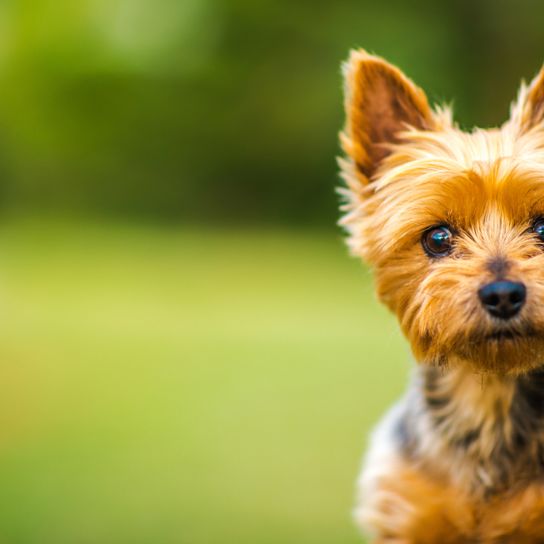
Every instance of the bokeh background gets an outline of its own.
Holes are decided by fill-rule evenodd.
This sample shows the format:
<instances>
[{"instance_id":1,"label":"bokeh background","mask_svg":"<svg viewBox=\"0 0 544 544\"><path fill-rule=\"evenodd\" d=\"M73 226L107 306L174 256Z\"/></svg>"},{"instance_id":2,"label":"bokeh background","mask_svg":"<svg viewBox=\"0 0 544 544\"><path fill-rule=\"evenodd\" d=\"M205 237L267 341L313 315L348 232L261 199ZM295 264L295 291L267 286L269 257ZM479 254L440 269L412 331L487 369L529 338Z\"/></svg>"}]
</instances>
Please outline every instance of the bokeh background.
<instances>
[{"instance_id":1,"label":"bokeh background","mask_svg":"<svg viewBox=\"0 0 544 544\"><path fill-rule=\"evenodd\" d=\"M354 480L370 427L404 387L411 358L392 318L375 302L368 270L347 256L337 221L337 134L343 122L339 65L352 47L363 46L398 64L437 101L453 102L462 127L494 125L504 120L521 77L530 78L544 61L543 4L533 0L385 1L355 0L3 0L0 9L0 542L8 544L295 544L354 544L361 541L350 520Z\"/></svg>"}]
</instances>

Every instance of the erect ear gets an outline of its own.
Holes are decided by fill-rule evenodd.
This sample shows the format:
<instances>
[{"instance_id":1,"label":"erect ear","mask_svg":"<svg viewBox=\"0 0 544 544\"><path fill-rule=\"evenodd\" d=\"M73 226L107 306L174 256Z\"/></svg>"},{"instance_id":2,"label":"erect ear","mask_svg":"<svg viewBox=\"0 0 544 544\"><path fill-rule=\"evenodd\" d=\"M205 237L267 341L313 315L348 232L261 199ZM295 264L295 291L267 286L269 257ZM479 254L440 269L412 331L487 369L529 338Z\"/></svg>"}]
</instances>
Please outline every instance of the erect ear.
<instances>
[{"instance_id":1,"label":"erect ear","mask_svg":"<svg viewBox=\"0 0 544 544\"><path fill-rule=\"evenodd\" d=\"M525 83L522 83L517 99L512 106L510 122L518 126L521 132L527 131L544 121L544 69L543 67L537 75L527 87Z\"/></svg>"},{"instance_id":2,"label":"erect ear","mask_svg":"<svg viewBox=\"0 0 544 544\"><path fill-rule=\"evenodd\" d=\"M353 160L359 176L370 180L380 163L390 152L390 144L401 142L399 133L411 127L421 130L431 130L434 126L433 115L424 92L416 86L398 69L381 58L369 54L362 50L352 51L349 60L344 64L346 125L341 137L343 149Z\"/></svg>"}]
</instances>

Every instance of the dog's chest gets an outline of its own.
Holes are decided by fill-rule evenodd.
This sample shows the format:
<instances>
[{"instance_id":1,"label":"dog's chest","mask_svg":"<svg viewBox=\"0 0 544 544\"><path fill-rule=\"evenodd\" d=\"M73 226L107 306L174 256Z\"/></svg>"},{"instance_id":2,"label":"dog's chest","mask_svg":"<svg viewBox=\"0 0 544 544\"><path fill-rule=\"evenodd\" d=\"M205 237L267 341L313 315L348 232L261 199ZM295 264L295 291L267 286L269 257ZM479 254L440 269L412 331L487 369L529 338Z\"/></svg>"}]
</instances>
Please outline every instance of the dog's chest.
<instances>
[{"instance_id":1,"label":"dog's chest","mask_svg":"<svg viewBox=\"0 0 544 544\"><path fill-rule=\"evenodd\" d=\"M541 478L544 474L544 373L540 372L520 378L490 381L483 383L466 374L453 372L445 374L435 369L427 369L416 386L415 400L407 409L404 426L408 431L404 443L405 453L415 458L432 472L437 471L460 488L487 497L509 490L521 488Z\"/></svg>"},{"instance_id":2,"label":"dog's chest","mask_svg":"<svg viewBox=\"0 0 544 544\"><path fill-rule=\"evenodd\" d=\"M371 523L385 534L393 535L403 542L414 544L536 544L544 542L544 482L535 482L525 487L485 496L471 494L447 481L436 478L423 469L403 460L398 460L392 464L388 475L381 478L370 499L360 510L361 520L365 524Z\"/></svg>"},{"instance_id":3,"label":"dog's chest","mask_svg":"<svg viewBox=\"0 0 544 544\"><path fill-rule=\"evenodd\" d=\"M487 499L466 502L467 513L464 521L469 521L467 526L460 525L456 542L472 542L480 544L536 544L544 542L544 483L540 482L513 493L506 492ZM455 512L450 505L445 505L448 510ZM458 504L455 508L459 509Z\"/></svg>"}]
</instances>

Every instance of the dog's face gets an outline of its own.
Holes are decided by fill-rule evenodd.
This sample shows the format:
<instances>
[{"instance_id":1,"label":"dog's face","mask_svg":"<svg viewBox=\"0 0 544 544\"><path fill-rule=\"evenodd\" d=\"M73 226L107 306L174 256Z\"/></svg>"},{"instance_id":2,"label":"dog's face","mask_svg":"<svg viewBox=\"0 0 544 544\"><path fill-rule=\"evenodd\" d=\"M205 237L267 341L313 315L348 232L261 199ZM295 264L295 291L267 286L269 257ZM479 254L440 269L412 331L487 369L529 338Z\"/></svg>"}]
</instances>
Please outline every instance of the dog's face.
<instances>
[{"instance_id":1,"label":"dog's face","mask_svg":"<svg viewBox=\"0 0 544 544\"><path fill-rule=\"evenodd\" d=\"M432 364L469 363L481 371L517 374L544 364L544 71L527 88L522 87L510 119L499 129L463 133L452 123L448 110L430 110L424 93L393 66L363 52L355 52L346 65L346 128L340 137L347 157L341 162L348 200L343 223L348 230L350 247L373 267L379 298L395 312L418 360Z\"/></svg>"}]
</instances>

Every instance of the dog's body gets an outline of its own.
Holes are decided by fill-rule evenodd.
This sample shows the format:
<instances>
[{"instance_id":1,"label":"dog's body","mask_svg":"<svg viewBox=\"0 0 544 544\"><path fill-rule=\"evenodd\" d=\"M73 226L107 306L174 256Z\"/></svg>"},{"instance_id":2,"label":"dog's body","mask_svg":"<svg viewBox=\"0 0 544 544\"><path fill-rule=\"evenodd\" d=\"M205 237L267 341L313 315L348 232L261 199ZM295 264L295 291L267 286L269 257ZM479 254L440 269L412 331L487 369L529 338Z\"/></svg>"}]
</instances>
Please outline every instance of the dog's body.
<instances>
[{"instance_id":1,"label":"dog's body","mask_svg":"<svg viewBox=\"0 0 544 544\"><path fill-rule=\"evenodd\" d=\"M388 415L375 432L372 445L360 481L360 502L356 511L357 522L374 531L378 542L411 543L510 543L515 544L544 542L544 430L542 423L544 396L544 373L516 379L481 378L466 370L446 370L420 369L408 394Z\"/></svg>"},{"instance_id":2,"label":"dog's body","mask_svg":"<svg viewBox=\"0 0 544 544\"><path fill-rule=\"evenodd\" d=\"M523 86L508 121L499 129L462 132L452 121L448 109L430 110L424 93L393 66L362 51L353 53L346 66L346 126L341 139L347 157L340 162L347 185L344 223L352 251L366 260L374 270L379 298L397 315L419 364L407 394L376 429L360 480L356 520L381 543L415 544L436 543L544 543L544 281L544 70L527 88Z\"/></svg>"}]
</instances>

